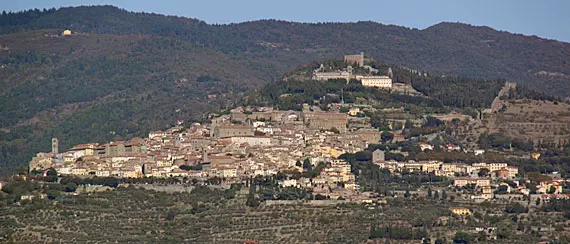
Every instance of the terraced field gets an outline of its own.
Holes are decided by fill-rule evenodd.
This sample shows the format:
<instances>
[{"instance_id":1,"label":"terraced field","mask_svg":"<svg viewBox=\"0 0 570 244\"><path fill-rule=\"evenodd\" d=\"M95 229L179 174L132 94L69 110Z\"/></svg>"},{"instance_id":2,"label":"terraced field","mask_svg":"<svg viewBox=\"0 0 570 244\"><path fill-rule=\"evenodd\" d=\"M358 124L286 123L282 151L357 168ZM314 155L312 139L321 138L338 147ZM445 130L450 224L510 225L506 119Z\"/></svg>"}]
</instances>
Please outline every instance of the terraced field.
<instances>
[{"instance_id":1,"label":"terraced field","mask_svg":"<svg viewBox=\"0 0 570 244\"><path fill-rule=\"evenodd\" d=\"M383 206L369 206L350 204L344 204L329 206L312 206L307 204L277 205L262 204L259 208L250 208L245 205L247 189L236 192L233 198L222 191L203 187L199 187L190 193L167 193L134 188L120 187L116 190L96 193L64 196L55 200L35 200L23 203L19 206L0 206L0 242L31 243L35 242L50 243L206 243L244 243L247 239L260 243L360 243L373 242L384 243L382 238L369 240L370 228L396 227L401 230L425 230L432 240L439 239L451 241L456 230L472 230L478 224L473 221L463 221L450 215L449 207L457 204L416 200L395 199ZM419 243L421 238L411 236L396 243ZM442 216L449 219L448 224L442 225L439 220ZM508 223L509 218L500 218L495 221L507 221L507 226L515 226ZM520 233L511 243L517 243L516 239L524 240Z\"/></svg>"}]
</instances>

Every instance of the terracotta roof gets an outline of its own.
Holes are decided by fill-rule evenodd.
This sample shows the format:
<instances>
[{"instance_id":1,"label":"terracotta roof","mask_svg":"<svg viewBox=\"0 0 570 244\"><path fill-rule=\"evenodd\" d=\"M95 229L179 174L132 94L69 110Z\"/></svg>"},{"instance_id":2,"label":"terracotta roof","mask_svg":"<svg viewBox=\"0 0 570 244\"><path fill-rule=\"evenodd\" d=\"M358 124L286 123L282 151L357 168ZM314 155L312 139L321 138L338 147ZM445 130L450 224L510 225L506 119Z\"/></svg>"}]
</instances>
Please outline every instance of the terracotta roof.
<instances>
[{"instance_id":1,"label":"terracotta roof","mask_svg":"<svg viewBox=\"0 0 570 244\"><path fill-rule=\"evenodd\" d=\"M209 156L209 159L233 159L233 157L229 156Z\"/></svg>"},{"instance_id":2,"label":"terracotta roof","mask_svg":"<svg viewBox=\"0 0 570 244\"><path fill-rule=\"evenodd\" d=\"M81 150L91 148L96 148L98 144L78 144L76 145L70 149L68 150Z\"/></svg>"}]
</instances>

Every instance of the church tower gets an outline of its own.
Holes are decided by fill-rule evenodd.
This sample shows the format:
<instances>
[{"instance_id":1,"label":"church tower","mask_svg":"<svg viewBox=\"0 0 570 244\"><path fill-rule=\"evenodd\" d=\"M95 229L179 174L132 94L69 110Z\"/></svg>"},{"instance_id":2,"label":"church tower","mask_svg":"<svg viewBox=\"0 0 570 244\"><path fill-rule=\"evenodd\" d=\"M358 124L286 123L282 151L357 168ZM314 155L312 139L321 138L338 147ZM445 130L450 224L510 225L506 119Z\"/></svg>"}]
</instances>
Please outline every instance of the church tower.
<instances>
[{"instance_id":1,"label":"church tower","mask_svg":"<svg viewBox=\"0 0 570 244\"><path fill-rule=\"evenodd\" d=\"M56 157L57 157L58 152L59 154L58 148L59 150L59 143L57 138L52 138L52 151L54 159Z\"/></svg>"},{"instance_id":2,"label":"church tower","mask_svg":"<svg viewBox=\"0 0 570 244\"><path fill-rule=\"evenodd\" d=\"M202 148L202 160L203 164L205 162L209 162L208 153L206 149L204 148Z\"/></svg>"}]
</instances>

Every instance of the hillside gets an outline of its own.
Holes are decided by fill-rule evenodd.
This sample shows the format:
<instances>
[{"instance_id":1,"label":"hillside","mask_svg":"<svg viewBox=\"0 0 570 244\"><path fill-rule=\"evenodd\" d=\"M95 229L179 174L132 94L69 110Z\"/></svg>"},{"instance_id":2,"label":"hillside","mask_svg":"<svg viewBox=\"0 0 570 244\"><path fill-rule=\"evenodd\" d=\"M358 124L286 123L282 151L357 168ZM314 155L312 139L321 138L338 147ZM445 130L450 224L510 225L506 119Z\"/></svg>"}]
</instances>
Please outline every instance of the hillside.
<instances>
[{"instance_id":1,"label":"hillside","mask_svg":"<svg viewBox=\"0 0 570 244\"><path fill-rule=\"evenodd\" d=\"M244 94L271 81L280 79L284 73L299 65L362 51L371 58L436 74L493 79L502 78L519 81L531 88L557 95L570 95L570 63L566 62L570 54L570 44L461 24L444 23L421 30L369 22L347 23L322 23L316 24L266 20L224 25L211 25L195 19L144 13L134 13L110 6L93 6L19 12L0 15L0 169L7 170L27 162L35 152L49 150L50 137L59 137L63 148L85 141L101 142L144 135L150 130L165 128L178 120L200 120L204 113L224 107ZM463 103L458 107L481 106L486 103L471 103L454 94L450 97L445 85L455 79L441 79L435 86L416 79L416 84L425 93L444 103ZM64 38L59 35L61 31L70 28L74 36ZM496 90L495 83L489 90Z\"/></svg>"},{"instance_id":2,"label":"hillside","mask_svg":"<svg viewBox=\"0 0 570 244\"><path fill-rule=\"evenodd\" d=\"M257 93L250 94L244 99L251 105L278 106L283 109L300 109L302 104L319 105L325 107L329 103L338 103L342 94L346 103L353 103L357 100L367 100L372 103L379 102L388 107L399 107L412 105L421 106L423 110L451 108L480 109L490 107L492 102L506 82L504 79L487 79L452 76L424 75L405 67L387 64L381 61L371 60L365 62L378 69L381 75L387 74L389 67L393 73L393 80L399 86L406 85L407 88L399 88L395 86L389 90L365 87L357 80L352 80L348 85L344 79L332 79L325 82L311 80L312 71L321 64L315 63L300 66L293 70L286 73L285 78L281 81L270 83L259 89ZM337 70L346 69L347 65L341 60L325 60L323 67L327 68L332 64ZM411 95L409 90L415 90L420 96ZM326 96L331 98L321 99ZM537 95L543 94L537 91ZM554 97L548 97L551 101Z\"/></svg>"},{"instance_id":3,"label":"hillside","mask_svg":"<svg viewBox=\"0 0 570 244\"><path fill-rule=\"evenodd\" d=\"M489 128L491 128L490 133L502 134L512 138L518 138L519 140L532 142L536 147L543 148L559 148L570 143L570 130L568 126L570 123L570 105L566 103L553 102L549 101L540 101L524 99L518 100L511 99L500 101L501 107L499 111L487 118Z\"/></svg>"},{"instance_id":4,"label":"hillside","mask_svg":"<svg viewBox=\"0 0 570 244\"><path fill-rule=\"evenodd\" d=\"M263 75L239 61L220 52L171 38L143 35L79 34L69 37L61 37L58 30L40 30L0 36L0 43L10 46L10 51L0 52L0 59L2 63L0 97L0 157L4 166L13 162L24 163L36 152L49 149L49 137L59 137L63 148L85 141L106 141L123 137L144 136L152 129L161 128L174 124L178 120L199 120L203 113L217 109L224 104L232 92L238 94L262 83ZM216 94L216 99L207 97Z\"/></svg>"}]
</instances>

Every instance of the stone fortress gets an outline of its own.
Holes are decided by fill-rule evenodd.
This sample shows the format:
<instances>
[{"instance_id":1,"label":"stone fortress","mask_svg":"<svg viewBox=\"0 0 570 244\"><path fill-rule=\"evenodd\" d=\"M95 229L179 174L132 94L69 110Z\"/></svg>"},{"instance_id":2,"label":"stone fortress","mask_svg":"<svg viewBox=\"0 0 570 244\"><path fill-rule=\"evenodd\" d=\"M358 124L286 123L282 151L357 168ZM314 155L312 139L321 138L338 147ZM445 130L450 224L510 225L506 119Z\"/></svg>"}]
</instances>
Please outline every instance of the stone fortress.
<instances>
[{"instance_id":1,"label":"stone fortress","mask_svg":"<svg viewBox=\"0 0 570 244\"><path fill-rule=\"evenodd\" d=\"M320 81L326 81L330 79L343 79L347 80L347 84L351 80L357 80L361 81L363 86L367 87L388 88L392 88L392 80L390 76L368 75L365 76L361 75L357 75L353 73L353 65L367 69L368 69L369 73L377 73L378 70L368 65L364 64L365 60L363 51L359 55L344 55L344 63L348 65L347 70L340 70L328 72L323 71L325 70L324 65L322 65L317 69L313 71L312 79Z\"/></svg>"}]
</instances>

